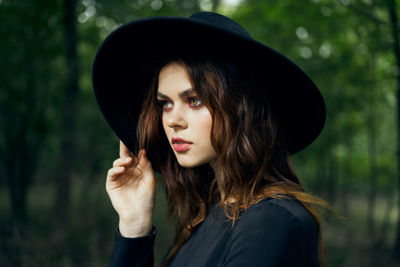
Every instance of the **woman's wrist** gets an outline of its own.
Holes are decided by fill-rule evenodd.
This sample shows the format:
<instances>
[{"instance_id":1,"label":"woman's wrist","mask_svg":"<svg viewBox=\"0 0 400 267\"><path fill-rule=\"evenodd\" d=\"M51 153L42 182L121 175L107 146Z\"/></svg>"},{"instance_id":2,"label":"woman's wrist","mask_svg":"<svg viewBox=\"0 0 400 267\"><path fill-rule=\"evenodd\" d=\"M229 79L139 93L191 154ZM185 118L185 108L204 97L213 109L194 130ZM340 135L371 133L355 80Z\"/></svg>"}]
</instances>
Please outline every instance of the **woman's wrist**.
<instances>
[{"instance_id":1,"label":"woman's wrist","mask_svg":"<svg viewBox=\"0 0 400 267\"><path fill-rule=\"evenodd\" d=\"M128 222L120 220L119 223L119 229L120 233L123 237L132 238L142 237L150 234L153 226L153 221L149 220L142 222L134 221L136 222Z\"/></svg>"}]
</instances>

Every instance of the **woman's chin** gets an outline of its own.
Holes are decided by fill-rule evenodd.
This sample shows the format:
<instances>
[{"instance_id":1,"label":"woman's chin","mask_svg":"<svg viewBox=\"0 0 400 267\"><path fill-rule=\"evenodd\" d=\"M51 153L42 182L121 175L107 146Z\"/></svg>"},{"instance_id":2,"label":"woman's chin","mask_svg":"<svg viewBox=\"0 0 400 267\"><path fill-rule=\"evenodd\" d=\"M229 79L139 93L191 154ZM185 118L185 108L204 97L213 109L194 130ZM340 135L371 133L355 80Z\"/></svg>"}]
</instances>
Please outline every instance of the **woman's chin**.
<instances>
[{"instance_id":1,"label":"woman's chin","mask_svg":"<svg viewBox=\"0 0 400 267\"><path fill-rule=\"evenodd\" d=\"M193 162L195 161L179 160L178 158L178 163L181 167L188 168L193 168L201 165L204 163Z\"/></svg>"},{"instance_id":2,"label":"woman's chin","mask_svg":"<svg viewBox=\"0 0 400 267\"><path fill-rule=\"evenodd\" d=\"M204 164L209 163L205 160L203 160L191 158L185 157L181 155L177 155L177 159L178 163L181 167L188 168L194 168Z\"/></svg>"},{"instance_id":3,"label":"woman's chin","mask_svg":"<svg viewBox=\"0 0 400 267\"><path fill-rule=\"evenodd\" d=\"M216 160L216 155L212 154L208 155L204 155L200 156L198 155L194 156L192 153L191 155L186 153L185 154L181 154L175 153L176 158L178 163L181 167L188 168L193 168L206 164L212 163Z\"/></svg>"}]
</instances>

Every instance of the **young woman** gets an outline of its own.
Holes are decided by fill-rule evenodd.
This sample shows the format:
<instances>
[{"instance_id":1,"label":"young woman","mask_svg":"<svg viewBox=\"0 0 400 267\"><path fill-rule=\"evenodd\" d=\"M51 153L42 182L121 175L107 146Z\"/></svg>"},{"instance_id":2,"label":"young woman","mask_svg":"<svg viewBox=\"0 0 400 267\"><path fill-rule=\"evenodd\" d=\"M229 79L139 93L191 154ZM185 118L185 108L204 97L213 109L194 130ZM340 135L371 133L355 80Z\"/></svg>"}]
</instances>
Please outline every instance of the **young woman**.
<instances>
[{"instance_id":1,"label":"young woman","mask_svg":"<svg viewBox=\"0 0 400 267\"><path fill-rule=\"evenodd\" d=\"M153 246L156 233L153 223L155 200L155 171L160 172L167 195L170 214L177 217L177 236L163 264L169 266L319 266L324 264L325 258L320 229L320 221L314 205L326 205L323 201L311 196L304 191L290 163L290 155L301 150L313 142L321 131L325 122L325 106L321 95L311 80L296 65L274 50L256 41L237 23L217 13L199 12L189 18L161 17L136 21L120 27L105 40L96 57L93 72L93 81L96 98L105 118L120 139L120 157L115 160L107 175L106 189L113 205L120 217L110 266L153 266Z\"/></svg>"}]
</instances>

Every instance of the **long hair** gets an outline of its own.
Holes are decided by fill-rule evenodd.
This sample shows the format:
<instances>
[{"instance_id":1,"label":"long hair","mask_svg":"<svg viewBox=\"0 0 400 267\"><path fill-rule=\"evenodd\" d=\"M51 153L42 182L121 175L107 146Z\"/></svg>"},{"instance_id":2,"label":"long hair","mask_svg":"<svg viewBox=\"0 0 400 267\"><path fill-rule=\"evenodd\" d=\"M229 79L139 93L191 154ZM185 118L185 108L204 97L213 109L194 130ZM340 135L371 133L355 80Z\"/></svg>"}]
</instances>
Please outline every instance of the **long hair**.
<instances>
[{"instance_id":1,"label":"long hair","mask_svg":"<svg viewBox=\"0 0 400 267\"><path fill-rule=\"evenodd\" d=\"M210 112L212 117L211 142L217 154L217 161L214 170L207 164L193 168L184 168L179 165L163 131L161 117L162 112L156 99L159 69L155 74L148 94L144 101L137 128L139 147L146 149L153 165L162 175L167 195L169 216L176 216L178 220L174 245L163 264L167 265L179 249L188 239L194 227L205 219L212 203L216 203L224 208L226 217L234 224L239 218L241 212L266 197L279 198L295 198L310 212L316 224L319 238L319 263L323 266L326 260L320 229L320 217L315 206L329 207L327 203L305 192L290 162L289 151L284 132L278 123L269 95L268 82L259 77L263 76L254 68L224 59L206 59L200 58L180 58L173 61L184 67L194 90Z\"/></svg>"}]
</instances>

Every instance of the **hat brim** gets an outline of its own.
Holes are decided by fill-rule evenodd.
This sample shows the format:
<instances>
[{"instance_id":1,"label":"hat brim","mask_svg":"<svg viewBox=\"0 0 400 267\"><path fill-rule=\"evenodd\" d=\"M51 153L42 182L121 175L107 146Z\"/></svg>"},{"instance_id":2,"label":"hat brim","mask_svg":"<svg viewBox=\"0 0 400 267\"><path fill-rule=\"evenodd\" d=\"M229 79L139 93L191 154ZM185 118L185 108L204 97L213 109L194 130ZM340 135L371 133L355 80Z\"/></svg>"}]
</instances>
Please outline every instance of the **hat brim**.
<instances>
[{"instance_id":1,"label":"hat brim","mask_svg":"<svg viewBox=\"0 0 400 267\"><path fill-rule=\"evenodd\" d=\"M99 49L96 56L93 67L93 87L97 102L106 120L119 139L123 141L132 152L137 152L136 130L138 117L146 91L140 88L152 79L158 64L166 60L189 54L209 56L222 56L228 58L238 58L247 62L260 73L264 73L266 81L274 87L264 89L270 91L271 101L278 117L278 122L284 130L287 140L290 154L296 153L311 144L318 136L322 130L325 123L325 104L322 96L317 87L307 75L291 61L281 54L267 46L248 37L189 18L173 17L156 17L132 22L121 26L108 36Z\"/></svg>"}]
</instances>

